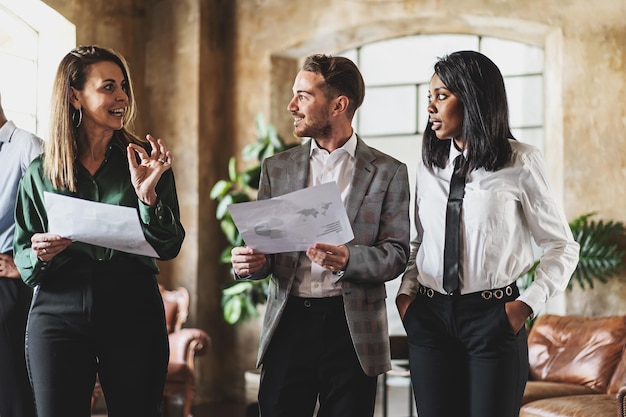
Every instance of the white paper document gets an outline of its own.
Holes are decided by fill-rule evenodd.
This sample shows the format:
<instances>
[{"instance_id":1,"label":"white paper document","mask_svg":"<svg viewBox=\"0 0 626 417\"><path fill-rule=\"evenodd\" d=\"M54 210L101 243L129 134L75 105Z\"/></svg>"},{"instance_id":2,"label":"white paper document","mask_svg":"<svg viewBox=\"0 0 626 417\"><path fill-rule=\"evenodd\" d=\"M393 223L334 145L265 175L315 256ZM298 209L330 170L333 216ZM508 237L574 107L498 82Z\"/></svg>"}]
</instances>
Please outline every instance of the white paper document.
<instances>
[{"instance_id":1,"label":"white paper document","mask_svg":"<svg viewBox=\"0 0 626 417\"><path fill-rule=\"evenodd\" d=\"M314 242L336 245L347 243L353 239L354 235L335 181L324 184L307 188L284 195L266 200L233 204L227 207L243 239L247 246L259 252L267 254L294 251L303 251L313 246Z\"/></svg>"},{"instance_id":2,"label":"white paper document","mask_svg":"<svg viewBox=\"0 0 626 417\"><path fill-rule=\"evenodd\" d=\"M44 192L44 196L48 220L49 233L56 234L69 239L125 252L158 258L157 253L146 240L141 227L138 214L135 208L100 203L52 193Z\"/></svg>"}]
</instances>

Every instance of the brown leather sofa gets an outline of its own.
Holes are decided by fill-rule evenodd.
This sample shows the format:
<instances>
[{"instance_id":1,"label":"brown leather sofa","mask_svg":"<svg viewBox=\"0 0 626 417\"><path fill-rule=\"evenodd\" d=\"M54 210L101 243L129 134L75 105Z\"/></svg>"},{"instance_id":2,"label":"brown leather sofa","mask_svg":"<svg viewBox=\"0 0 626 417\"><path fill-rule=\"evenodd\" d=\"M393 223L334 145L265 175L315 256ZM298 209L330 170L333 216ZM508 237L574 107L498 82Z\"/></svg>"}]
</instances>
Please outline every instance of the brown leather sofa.
<instances>
[{"instance_id":1,"label":"brown leather sofa","mask_svg":"<svg viewBox=\"0 0 626 417\"><path fill-rule=\"evenodd\" d=\"M561 316L545 314L537 318L528 336L530 369L530 377L525 391L520 417L593 417L616 416L626 417L626 316L618 316L594 318L575 316Z\"/></svg>"}]
</instances>

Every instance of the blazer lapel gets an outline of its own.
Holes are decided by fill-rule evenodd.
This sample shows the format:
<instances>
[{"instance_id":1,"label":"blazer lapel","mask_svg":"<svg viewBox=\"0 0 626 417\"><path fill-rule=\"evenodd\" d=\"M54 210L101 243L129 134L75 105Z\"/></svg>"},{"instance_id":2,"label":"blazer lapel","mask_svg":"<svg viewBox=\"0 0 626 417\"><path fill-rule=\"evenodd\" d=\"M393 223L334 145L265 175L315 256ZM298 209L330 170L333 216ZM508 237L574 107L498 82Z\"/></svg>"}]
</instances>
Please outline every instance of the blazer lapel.
<instances>
[{"instance_id":1,"label":"blazer lapel","mask_svg":"<svg viewBox=\"0 0 626 417\"><path fill-rule=\"evenodd\" d=\"M290 162L288 166L288 177L289 179L287 184L288 190L287 192L292 192L308 187L308 178L310 166L309 160L310 150L310 140L295 149L297 149L290 157Z\"/></svg>"},{"instance_id":2,"label":"blazer lapel","mask_svg":"<svg viewBox=\"0 0 626 417\"><path fill-rule=\"evenodd\" d=\"M349 194L346 206L346 212L352 224L362 204L363 199L375 174L376 169L372 162L375 158L369 147L357 136L357 145L355 153L355 163L351 186L351 190Z\"/></svg>"}]
</instances>

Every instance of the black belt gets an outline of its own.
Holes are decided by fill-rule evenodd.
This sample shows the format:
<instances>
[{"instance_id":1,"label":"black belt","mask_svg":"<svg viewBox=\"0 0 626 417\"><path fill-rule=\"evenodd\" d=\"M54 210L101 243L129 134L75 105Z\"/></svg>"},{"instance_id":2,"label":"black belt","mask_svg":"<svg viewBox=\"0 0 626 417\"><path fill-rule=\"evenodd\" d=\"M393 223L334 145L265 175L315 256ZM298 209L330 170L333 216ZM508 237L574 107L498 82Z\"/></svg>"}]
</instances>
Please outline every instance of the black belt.
<instances>
[{"instance_id":1,"label":"black belt","mask_svg":"<svg viewBox=\"0 0 626 417\"><path fill-rule=\"evenodd\" d=\"M325 312L343 309L343 296L339 296L318 298L308 298L293 296L289 296L288 302L288 306L292 308L314 312Z\"/></svg>"},{"instance_id":2,"label":"black belt","mask_svg":"<svg viewBox=\"0 0 626 417\"><path fill-rule=\"evenodd\" d=\"M428 298L438 298L445 299L456 298L460 300L475 301L507 301L515 299L519 296L519 290L515 284L510 284L502 288L479 291L462 295L457 292L450 295L439 293L431 288L421 285L418 290L418 294Z\"/></svg>"}]
</instances>

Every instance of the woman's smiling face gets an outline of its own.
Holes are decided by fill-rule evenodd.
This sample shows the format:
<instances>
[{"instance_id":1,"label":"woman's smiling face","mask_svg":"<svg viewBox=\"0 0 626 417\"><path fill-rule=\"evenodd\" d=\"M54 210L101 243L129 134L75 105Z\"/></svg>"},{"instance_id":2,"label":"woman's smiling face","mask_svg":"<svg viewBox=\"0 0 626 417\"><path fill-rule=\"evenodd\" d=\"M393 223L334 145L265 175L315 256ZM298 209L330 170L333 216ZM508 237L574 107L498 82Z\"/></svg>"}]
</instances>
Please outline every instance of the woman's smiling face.
<instances>
[{"instance_id":1,"label":"woman's smiling face","mask_svg":"<svg viewBox=\"0 0 626 417\"><path fill-rule=\"evenodd\" d=\"M108 61L100 61L90 66L88 75L82 90L74 90L74 94L78 99L79 105L82 109L83 115L82 125L85 129L98 131L107 130L118 130L123 127L125 114L129 104L129 99L127 93L127 81L124 77L121 69L116 63Z\"/></svg>"}]
</instances>

